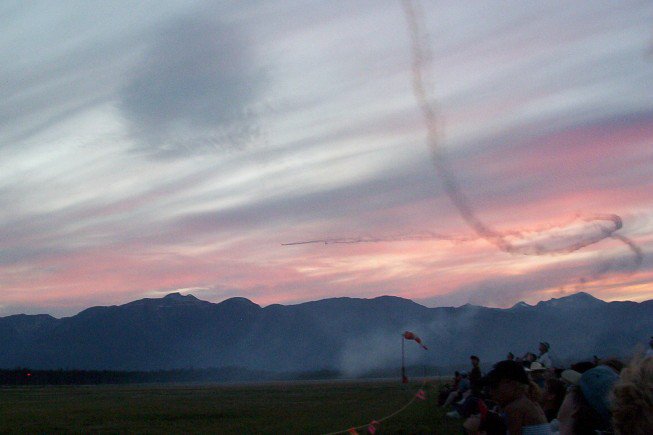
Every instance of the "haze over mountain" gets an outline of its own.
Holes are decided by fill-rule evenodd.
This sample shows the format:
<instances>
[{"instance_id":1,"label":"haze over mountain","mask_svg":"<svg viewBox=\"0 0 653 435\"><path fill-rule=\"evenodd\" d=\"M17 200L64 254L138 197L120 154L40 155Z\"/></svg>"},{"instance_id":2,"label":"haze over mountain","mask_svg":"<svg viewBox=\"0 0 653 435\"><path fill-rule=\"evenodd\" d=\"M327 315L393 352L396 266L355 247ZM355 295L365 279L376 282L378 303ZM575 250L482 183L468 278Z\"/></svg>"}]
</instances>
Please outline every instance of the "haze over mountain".
<instances>
[{"instance_id":1,"label":"haze over mountain","mask_svg":"<svg viewBox=\"0 0 653 435\"><path fill-rule=\"evenodd\" d=\"M161 298L148 298L117 306L101 306L89 308L74 316L58 319L48 315L16 315L0 318L0 369L25 366L37 369L88 369L143 370L183 368L238 367L243 369L285 372L330 369L352 376L399 364L402 331L411 330L418 334L429 347L427 352L412 343L407 343L407 355L409 363L435 366L466 365L469 354L478 354L486 364L500 359L509 351L519 355L529 350L536 351L538 342L544 340L551 343L553 356L559 360L628 355L653 332L653 300L642 302L604 302L586 293L580 293L531 305L519 303L507 310L474 306L428 308L406 299L388 296L371 299L335 298L287 306L278 304L262 307L244 298L232 298L219 303L212 303L176 293Z\"/></svg>"}]
</instances>

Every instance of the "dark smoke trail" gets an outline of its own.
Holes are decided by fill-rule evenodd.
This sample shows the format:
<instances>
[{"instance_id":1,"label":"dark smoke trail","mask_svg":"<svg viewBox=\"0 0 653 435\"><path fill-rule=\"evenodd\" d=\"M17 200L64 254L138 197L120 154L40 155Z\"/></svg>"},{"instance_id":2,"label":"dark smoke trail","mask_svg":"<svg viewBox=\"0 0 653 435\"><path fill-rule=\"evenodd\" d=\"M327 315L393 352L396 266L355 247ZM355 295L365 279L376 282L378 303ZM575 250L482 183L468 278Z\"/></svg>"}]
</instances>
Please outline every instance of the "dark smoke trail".
<instances>
[{"instance_id":1,"label":"dark smoke trail","mask_svg":"<svg viewBox=\"0 0 653 435\"><path fill-rule=\"evenodd\" d=\"M438 144L439 132L436 111L425 85L425 64L428 57L428 44L419 19L423 14L416 11L416 5L413 0L402 0L402 4L408 24L412 57L412 82L413 92L423 117L427 132L427 141L433 165L442 182L447 195L465 222L475 233L478 237L457 237L431 232L384 237L365 236L324 239L284 243L285 246L316 243L333 244L346 244L417 240L445 240L455 242L466 242L479 239L483 239L493 244L502 251L513 254L528 255L554 255L570 253L599 242L607 238L613 238L622 242L632 251L635 257L635 270L642 264L643 252L634 242L623 236L615 234L623 225L621 217L615 214L600 214L588 216L578 216L563 225L550 226L536 230L515 230L499 232L491 228L478 218L465 195L461 190Z\"/></svg>"},{"instance_id":2,"label":"dark smoke trail","mask_svg":"<svg viewBox=\"0 0 653 435\"><path fill-rule=\"evenodd\" d=\"M283 246L321 243L324 244L347 244L370 243L392 242L401 241L416 241L439 240L450 241L456 243L468 242L479 239L476 237L459 237L446 235L429 231L421 231L417 233L407 234L401 234L381 237L373 236L346 237L340 238L332 238L282 243Z\"/></svg>"},{"instance_id":3,"label":"dark smoke trail","mask_svg":"<svg viewBox=\"0 0 653 435\"><path fill-rule=\"evenodd\" d=\"M615 234L611 237L621 241L629 247L635 256L635 265L633 269L636 270L640 267L643 261L643 256L644 258L643 252L639 246L638 246L632 241L624 236Z\"/></svg>"},{"instance_id":4,"label":"dark smoke trail","mask_svg":"<svg viewBox=\"0 0 653 435\"><path fill-rule=\"evenodd\" d=\"M630 247L635 254L637 264L641 263L642 252L633 242L614 233L622 227L622 219L617 215L598 215L581 218L587 224L587 228L583 228L571 235L548 235L544 233L534 234L524 237L523 232L509 235L498 232L489 227L478 218L459 186L438 146L438 132L436 112L424 83L425 61L427 54L427 47L424 34L421 30L415 5L412 0L403 0L402 3L410 32L412 59L412 79L413 91L419 107L422 113L427 131L427 141L433 163L445 189L446 193L466 223L481 237L495 245L501 250L513 254L534 255L570 253L610 237L620 240ZM537 238L545 240L537 242ZM548 237L555 237L551 241ZM553 245L548 244L552 241Z\"/></svg>"}]
</instances>

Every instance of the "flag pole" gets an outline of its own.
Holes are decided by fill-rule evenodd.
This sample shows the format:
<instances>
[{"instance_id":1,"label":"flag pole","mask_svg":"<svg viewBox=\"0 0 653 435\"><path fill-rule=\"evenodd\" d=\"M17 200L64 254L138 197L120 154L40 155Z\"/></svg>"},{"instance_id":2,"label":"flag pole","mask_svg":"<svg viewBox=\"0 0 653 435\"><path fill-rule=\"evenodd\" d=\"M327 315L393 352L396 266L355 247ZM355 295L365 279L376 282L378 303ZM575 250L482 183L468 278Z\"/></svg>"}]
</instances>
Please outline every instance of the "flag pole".
<instances>
[{"instance_id":1,"label":"flag pole","mask_svg":"<svg viewBox=\"0 0 653 435\"><path fill-rule=\"evenodd\" d=\"M405 350L404 348L405 338L403 334L402 335L401 349L402 355L402 365L401 369L402 379L402 383L408 383L408 379L406 375L405 362Z\"/></svg>"}]
</instances>

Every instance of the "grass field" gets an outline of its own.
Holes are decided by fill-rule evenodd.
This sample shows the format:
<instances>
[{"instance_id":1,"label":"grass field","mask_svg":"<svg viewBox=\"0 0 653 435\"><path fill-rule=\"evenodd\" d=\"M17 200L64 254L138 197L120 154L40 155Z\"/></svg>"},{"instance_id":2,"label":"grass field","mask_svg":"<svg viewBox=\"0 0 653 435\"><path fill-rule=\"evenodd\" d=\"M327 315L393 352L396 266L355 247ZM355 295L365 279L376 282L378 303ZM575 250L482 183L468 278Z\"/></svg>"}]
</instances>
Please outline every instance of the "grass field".
<instances>
[{"instance_id":1,"label":"grass field","mask_svg":"<svg viewBox=\"0 0 653 435\"><path fill-rule=\"evenodd\" d=\"M397 381L323 381L319 382L293 382L241 385L165 385L20 387L0 389L0 433L220 433L317 434L343 430L383 418L401 408L414 397L422 383L401 384ZM416 400L401 413L381 423L378 433L419 433L460 434L461 422L447 420L442 409L436 406L436 385L429 383L424 389L427 393L427 400ZM359 433L367 433L364 428Z\"/></svg>"}]
</instances>

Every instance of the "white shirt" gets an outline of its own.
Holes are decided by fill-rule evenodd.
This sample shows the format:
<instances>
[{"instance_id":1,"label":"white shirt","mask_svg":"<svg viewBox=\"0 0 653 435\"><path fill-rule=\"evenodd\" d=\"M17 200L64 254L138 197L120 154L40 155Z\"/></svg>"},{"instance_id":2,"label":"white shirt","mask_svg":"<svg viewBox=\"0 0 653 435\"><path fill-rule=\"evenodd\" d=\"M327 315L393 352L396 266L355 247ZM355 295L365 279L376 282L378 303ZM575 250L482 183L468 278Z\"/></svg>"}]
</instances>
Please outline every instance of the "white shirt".
<instances>
[{"instance_id":1,"label":"white shirt","mask_svg":"<svg viewBox=\"0 0 653 435\"><path fill-rule=\"evenodd\" d=\"M543 366L547 368L552 368L553 364L548 352L544 353L538 357L537 362L539 362Z\"/></svg>"}]
</instances>

